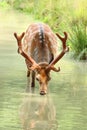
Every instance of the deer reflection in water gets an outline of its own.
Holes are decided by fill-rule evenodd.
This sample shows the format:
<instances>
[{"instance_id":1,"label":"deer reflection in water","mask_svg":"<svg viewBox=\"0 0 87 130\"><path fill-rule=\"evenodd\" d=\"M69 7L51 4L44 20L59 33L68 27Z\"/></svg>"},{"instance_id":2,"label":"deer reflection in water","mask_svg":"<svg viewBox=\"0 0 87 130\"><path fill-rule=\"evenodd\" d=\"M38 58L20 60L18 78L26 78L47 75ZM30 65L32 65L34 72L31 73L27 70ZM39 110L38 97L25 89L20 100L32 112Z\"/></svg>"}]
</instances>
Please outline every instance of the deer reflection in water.
<instances>
[{"instance_id":1,"label":"deer reflection in water","mask_svg":"<svg viewBox=\"0 0 87 130\"><path fill-rule=\"evenodd\" d=\"M40 96L36 96L35 94L31 95L33 94L29 95L26 97L25 98L20 108L20 115L22 126L23 124L23 129L26 130L57 130L58 126L58 124L56 118L56 112L55 107L50 96L51 95L42 96L44 97Z\"/></svg>"}]
</instances>

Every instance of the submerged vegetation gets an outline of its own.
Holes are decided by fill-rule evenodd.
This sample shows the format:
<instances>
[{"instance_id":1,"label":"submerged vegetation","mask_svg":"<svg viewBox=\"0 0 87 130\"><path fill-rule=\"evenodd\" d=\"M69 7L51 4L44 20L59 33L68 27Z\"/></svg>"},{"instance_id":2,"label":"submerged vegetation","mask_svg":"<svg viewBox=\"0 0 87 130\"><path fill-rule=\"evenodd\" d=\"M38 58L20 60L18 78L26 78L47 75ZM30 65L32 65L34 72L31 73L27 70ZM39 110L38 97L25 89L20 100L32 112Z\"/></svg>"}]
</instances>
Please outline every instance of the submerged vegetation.
<instances>
[{"instance_id":1,"label":"submerged vegetation","mask_svg":"<svg viewBox=\"0 0 87 130\"><path fill-rule=\"evenodd\" d=\"M71 50L73 54L73 57L82 60L87 60L87 15L86 11L87 7L87 1L85 0L70 0L72 1L66 0L43 0L45 1L37 0L1 0L0 3L0 7L8 8L9 6L14 9L19 10L26 13L31 14L35 17L34 18L40 21L42 21L49 24L54 31L57 32L62 33L63 31L67 31L69 36L68 45L69 45Z\"/></svg>"}]
</instances>

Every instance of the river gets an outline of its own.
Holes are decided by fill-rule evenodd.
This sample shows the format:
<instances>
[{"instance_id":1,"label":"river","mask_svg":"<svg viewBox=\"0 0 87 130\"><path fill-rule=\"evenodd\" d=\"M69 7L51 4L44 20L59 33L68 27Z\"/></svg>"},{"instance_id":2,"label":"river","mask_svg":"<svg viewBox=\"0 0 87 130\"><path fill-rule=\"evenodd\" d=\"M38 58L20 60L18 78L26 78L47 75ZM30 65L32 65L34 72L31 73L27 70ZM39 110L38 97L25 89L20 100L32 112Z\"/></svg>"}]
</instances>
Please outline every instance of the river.
<instances>
[{"instance_id":1,"label":"river","mask_svg":"<svg viewBox=\"0 0 87 130\"><path fill-rule=\"evenodd\" d=\"M19 56L17 52L17 46L16 41L13 35L14 31L20 33L26 30L29 25L29 23L34 22L32 16L23 14L16 11L11 10L5 11L0 10L0 130L87 130L87 63L85 62L74 61L74 60L67 58L67 55L59 61L58 66L60 66L61 70L58 74L53 72L51 74L52 79L49 85L50 90L49 94L45 96L41 96L39 95L39 91L38 84L36 85L36 89L35 94L28 94L25 92L26 84L26 66L23 57Z\"/></svg>"}]
</instances>

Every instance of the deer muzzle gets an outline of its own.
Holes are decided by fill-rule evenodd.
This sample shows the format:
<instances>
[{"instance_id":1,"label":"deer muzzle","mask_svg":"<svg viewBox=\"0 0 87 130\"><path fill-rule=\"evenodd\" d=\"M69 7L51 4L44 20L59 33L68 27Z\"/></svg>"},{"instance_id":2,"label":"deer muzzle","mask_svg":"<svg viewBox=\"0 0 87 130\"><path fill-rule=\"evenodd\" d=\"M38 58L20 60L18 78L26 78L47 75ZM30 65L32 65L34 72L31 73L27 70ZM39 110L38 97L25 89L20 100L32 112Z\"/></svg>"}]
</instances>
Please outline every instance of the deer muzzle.
<instances>
[{"instance_id":1,"label":"deer muzzle","mask_svg":"<svg viewBox=\"0 0 87 130\"><path fill-rule=\"evenodd\" d=\"M42 84L40 87L40 95L46 95L47 93L47 85L46 84Z\"/></svg>"}]
</instances>

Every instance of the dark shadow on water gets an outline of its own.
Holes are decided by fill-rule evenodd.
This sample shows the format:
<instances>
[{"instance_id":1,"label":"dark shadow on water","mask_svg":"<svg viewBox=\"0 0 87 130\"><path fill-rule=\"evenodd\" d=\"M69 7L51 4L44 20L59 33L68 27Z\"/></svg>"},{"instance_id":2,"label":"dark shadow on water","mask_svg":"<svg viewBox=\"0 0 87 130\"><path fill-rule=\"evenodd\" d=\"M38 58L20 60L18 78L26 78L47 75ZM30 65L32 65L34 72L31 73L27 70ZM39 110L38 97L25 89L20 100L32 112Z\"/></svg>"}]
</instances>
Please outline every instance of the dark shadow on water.
<instances>
[{"instance_id":1,"label":"dark shadow on water","mask_svg":"<svg viewBox=\"0 0 87 130\"><path fill-rule=\"evenodd\" d=\"M58 126L57 120L56 117L56 110L50 95L43 96L39 96L38 94L38 96L34 94L30 94L26 96L25 96L24 100L21 105L20 110L20 118L22 126L24 130L57 130Z\"/></svg>"}]
</instances>

